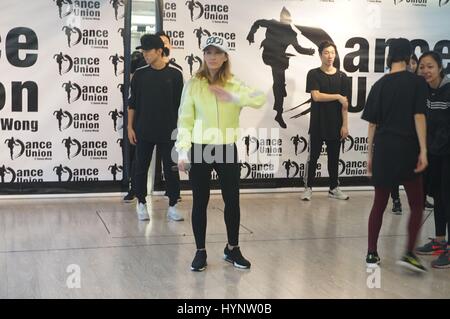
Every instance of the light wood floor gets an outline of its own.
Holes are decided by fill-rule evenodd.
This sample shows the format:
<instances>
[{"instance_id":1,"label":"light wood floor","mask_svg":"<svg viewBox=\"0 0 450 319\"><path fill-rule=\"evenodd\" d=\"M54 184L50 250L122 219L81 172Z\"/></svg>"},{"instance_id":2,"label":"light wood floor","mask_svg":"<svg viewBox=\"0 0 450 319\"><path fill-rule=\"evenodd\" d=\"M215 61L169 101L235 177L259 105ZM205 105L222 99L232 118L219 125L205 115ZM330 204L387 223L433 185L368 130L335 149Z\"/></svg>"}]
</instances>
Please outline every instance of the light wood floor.
<instances>
[{"instance_id":1,"label":"light wood floor","mask_svg":"<svg viewBox=\"0 0 450 319\"><path fill-rule=\"evenodd\" d=\"M327 198L325 193L314 193L312 202L300 202L298 193L270 194L241 194L241 250L252 263L251 270L244 271L236 269L222 259L226 236L223 218L223 204L220 195L212 195L209 208L207 239L208 269L201 273L190 272L190 266L195 250L190 220L191 197L185 194L179 206L187 219L183 222L166 221L167 199L156 195L150 200L152 209L150 222L139 222L136 217L134 204L123 203L120 198L0 200L0 298L450 298L450 269L440 270L430 269L426 275L416 275L398 268L394 263L402 253L405 245L408 214L405 196L401 194L405 212L404 216L394 216L387 210L379 242L379 251L382 261L380 273L381 288L367 288L368 273L365 264L365 256L367 245L367 221L373 192L350 192L350 201L339 201ZM79 265L81 288L68 288L66 282L69 275L67 268L71 264ZM427 213L421 235L421 243L429 236L434 235L433 216ZM425 257L427 266L434 257Z\"/></svg>"}]
</instances>

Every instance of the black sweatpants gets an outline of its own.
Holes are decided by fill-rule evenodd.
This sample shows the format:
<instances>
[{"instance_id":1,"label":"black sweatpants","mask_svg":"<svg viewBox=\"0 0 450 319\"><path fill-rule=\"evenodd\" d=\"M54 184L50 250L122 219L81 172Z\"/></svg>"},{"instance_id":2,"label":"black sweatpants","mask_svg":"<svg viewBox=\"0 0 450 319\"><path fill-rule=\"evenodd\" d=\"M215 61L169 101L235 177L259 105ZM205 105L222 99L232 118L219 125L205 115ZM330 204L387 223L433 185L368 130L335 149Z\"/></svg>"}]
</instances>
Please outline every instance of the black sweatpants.
<instances>
[{"instance_id":1,"label":"black sweatpants","mask_svg":"<svg viewBox=\"0 0 450 319\"><path fill-rule=\"evenodd\" d=\"M330 189L334 189L339 185L338 181L338 177L339 155L341 142L339 139L333 140L325 140L318 136L311 134L309 144L309 156L306 169L305 178L305 187L313 187L316 173L317 164L321 151L322 146L324 142L326 142L328 159L327 163L329 176L329 184Z\"/></svg>"},{"instance_id":2,"label":"black sweatpants","mask_svg":"<svg viewBox=\"0 0 450 319\"><path fill-rule=\"evenodd\" d=\"M437 156L429 154L429 160L428 175L431 195L434 199L434 213L436 236L446 236L446 234L450 236L450 155L442 156Z\"/></svg>"},{"instance_id":3,"label":"black sweatpants","mask_svg":"<svg viewBox=\"0 0 450 319\"><path fill-rule=\"evenodd\" d=\"M222 197L225 203L224 216L227 233L228 243L233 246L237 246L239 242L240 213L239 196L240 169L237 157L237 149L235 144L219 145L214 146L208 145L193 144L191 151L191 168L189 172L189 178L191 183L193 195L192 224L197 249L205 249L207 221L207 210L210 194L210 189L211 175L213 168L217 173L219 182L222 193ZM212 155L217 157L212 160L206 156L196 157L194 158L193 154L210 154L209 150L204 153L205 147L212 148ZM228 157L228 161L224 160Z\"/></svg>"},{"instance_id":4,"label":"black sweatpants","mask_svg":"<svg viewBox=\"0 0 450 319\"><path fill-rule=\"evenodd\" d=\"M155 143L146 141L139 138L136 148L134 181L133 186L136 196L141 203L146 203L147 189L148 172L152 157L154 147L157 146L161 152L164 174L167 184L167 190L169 194L169 206L173 206L176 204L180 194L180 188L178 175L170 168L176 164L172 161L171 152L174 144L173 142L161 143Z\"/></svg>"}]
</instances>

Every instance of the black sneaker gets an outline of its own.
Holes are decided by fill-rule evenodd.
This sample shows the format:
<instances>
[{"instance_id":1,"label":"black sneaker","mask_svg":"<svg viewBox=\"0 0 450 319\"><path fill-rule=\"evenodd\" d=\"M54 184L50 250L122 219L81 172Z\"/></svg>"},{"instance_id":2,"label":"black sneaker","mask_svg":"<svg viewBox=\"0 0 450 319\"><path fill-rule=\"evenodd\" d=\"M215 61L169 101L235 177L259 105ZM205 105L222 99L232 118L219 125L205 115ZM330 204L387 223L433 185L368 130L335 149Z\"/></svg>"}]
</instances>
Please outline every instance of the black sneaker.
<instances>
[{"instance_id":1,"label":"black sneaker","mask_svg":"<svg viewBox=\"0 0 450 319\"><path fill-rule=\"evenodd\" d=\"M422 264L419 258L411 252L407 252L401 259L401 260L397 261L396 264L413 271L423 273L427 272L427 270Z\"/></svg>"},{"instance_id":2,"label":"black sneaker","mask_svg":"<svg viewBox=\"0 0 450 319\"><path fill-rule=\"evenodd\" d=\"M207 265L206 258L207 260L207 255L206 250L197 250L194 258L191 265L191 270L194 271L200 272L206 269Z\"/></svg>"},{"instance_id":3,"label":"black sneaker","mask_svg":"<svg viewBox=\"0 0 450 319\"><path fill-rule=\"evenodd\" d=\"M123 199L124 202L129 203L134 201L135 197L134 192L133 194L130 190L128 193Z\"/></svg>"},{"instance_id":4,"label":"black sneaker","mask_svg":"<svg viewBox=\"0 0 450 319\"><path fill-rule=\"evenodd\" d=\"M402 208L401 204L400 199L397 199L393 200L393 202L392 213L396 215L401 215L402 213Z\"/></svg>"},{"instance_id":5,"label":"black sneaker","mask_svg":"<svg viewBox=\"0 0 450 319\"><path fill-rule=\"evenodd\" d=\"M369 252L366 257L366 263L367 267L372 268L370 267L375 267L379 265L381 261L380 257L379 257L377 252Z\"/></svg>"},{"instance_id":6,"label":"black sneaker","mask_svg":"<svg viewBox=\"0 0 450 319\"><path fill-rule=\"evenodd\" d=\"M228 262L233 263L234 267L242 269L248 269L251 267L251 263L246 259L243 257L239 247L234 247L232 250L228 249L228 245L227 244L224 250L224 259Z\"/></svg>"}]
</instances>

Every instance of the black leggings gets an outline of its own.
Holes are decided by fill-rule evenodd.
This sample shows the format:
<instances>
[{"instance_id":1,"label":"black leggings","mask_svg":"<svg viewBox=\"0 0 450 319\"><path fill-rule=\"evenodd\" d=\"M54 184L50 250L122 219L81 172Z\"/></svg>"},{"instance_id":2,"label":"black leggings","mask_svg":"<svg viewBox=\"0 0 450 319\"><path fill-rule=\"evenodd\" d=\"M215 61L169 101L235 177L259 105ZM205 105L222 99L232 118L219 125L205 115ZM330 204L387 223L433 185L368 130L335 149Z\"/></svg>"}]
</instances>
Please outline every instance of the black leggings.
<instances>
[{"instance_id":1,"label":"black leggings","mask_svg":"<svg viewBox=\"0 0 450 319\"><path fill-rule=\"evenodd\" d=\"M219 149L224 155L221 160L216 158L212 161L203 157L199 158L191 158L192 165L189 173L189 177L192 187L193 197L192 220L192 225L197 249L204 249L205 245L207 222L207 210L210 194L210 187L211 175L213 168L217 173L223 199L225 204L224 215L228 239L228 243L233 246L238 246L239 240L240 213L239 196L240 167L237 158L237 149L235 144L215 145L213 152L217 154ZM194 144L192 152L195 152L195 149L203 151L207 145ZM222 159L230 155L233 152L231 159L227 162Z\"/></svg>"},{"instance_id":2,"label":"black leggings","mask_svg":"<svg viewBox=\"0 0 450 319\"><path fill-rule=\"evenodd\" d=\"M327 146L327 151L328 159L327 163L329 176L330 189L335 189L338 185L338 175L339 157L340 147L341 143L339 139L333 140L324 140L320 137L312 134L310 135L309 158L307 164L305 176L306 176L305 183L305 187L313 187L316 172L317 164L321 151L323 142L325 142Z\"/></svg>"},{"instance_id":3,"label":"black leggings","mask_svg":"<svg viewBox=\"0 0 450 319\"><path fill-rule=\"evenodd\" d=\"M434 215L436 236L441 237L445 237L447 231L447 235L450 235L450 156L441 156L429 155L428 177L430 180L430 190L431 194L434 199Z\"/></svg>"}]
</instances>

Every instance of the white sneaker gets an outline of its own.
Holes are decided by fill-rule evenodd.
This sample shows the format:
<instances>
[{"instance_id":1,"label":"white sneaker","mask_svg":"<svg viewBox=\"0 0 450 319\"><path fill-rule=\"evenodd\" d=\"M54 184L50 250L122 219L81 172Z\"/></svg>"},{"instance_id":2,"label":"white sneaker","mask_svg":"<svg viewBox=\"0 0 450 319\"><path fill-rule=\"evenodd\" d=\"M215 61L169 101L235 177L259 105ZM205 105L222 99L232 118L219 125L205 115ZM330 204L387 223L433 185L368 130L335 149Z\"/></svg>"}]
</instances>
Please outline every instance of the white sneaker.
<instances>
[{"instance_id":1,"label":"white sneaker","mask_svg":"<svg viewBox=\"0 0 450 319\"><path fill-rule=\"evenodd\" d=\"M341 191L338 187L337 187L332 190L329 190L328 196L331 198L333 198L343 200L348 200L349 198L349 196Z\"/></svg>"},{"instance_id":2,"label":"white sneaker","mask_svg":"<svg viewBox=\"0 0 450 319\"><path fill-rule=\"evenodd\" d=\"M138 219L141 221L149 220L150 218L147 209L147 205L143 203L138 202L136 207L136 211L138 216Z\"/></svg>"},{"instance_id":3,"label":"white sneaker","mask_svg":"<svg viewBox=\"0 0 450 319\"><path fill-rule=\"evenodd\" d=\"M172 220L175 221L183 221L184 219L180 213L177 210L175 206L173 206L168 208L167 217Z\"/></svg>"},{"instance_id":4,"label":"white sneaker","mask_svg":"<svg viewBox=\"0 0 450 319\"><path fill-rule=\"evenodd\" d=\"M312 196L312 188L308 187L306 187L301 197L302 200L306 201L310 201Z\"/></svg>"}]
</instances>

